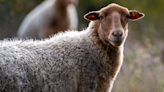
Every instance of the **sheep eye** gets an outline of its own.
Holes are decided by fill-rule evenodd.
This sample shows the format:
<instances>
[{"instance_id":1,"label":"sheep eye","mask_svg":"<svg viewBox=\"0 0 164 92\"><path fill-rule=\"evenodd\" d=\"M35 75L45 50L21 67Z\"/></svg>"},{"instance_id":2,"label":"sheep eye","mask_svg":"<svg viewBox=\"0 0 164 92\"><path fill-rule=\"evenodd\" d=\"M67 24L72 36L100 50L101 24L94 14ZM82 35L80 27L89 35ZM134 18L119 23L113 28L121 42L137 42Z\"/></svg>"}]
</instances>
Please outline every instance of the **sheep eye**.
<instances>
[{"instance_id":1,"label":"sheep eye","mask_svg":"<svg viewBox=\"0 0 164 92\"><path fill-rule=\"evenodd\" d=\"M103 16L98 17L101 19L103 19Z\"/></svg>"}]
</instances>

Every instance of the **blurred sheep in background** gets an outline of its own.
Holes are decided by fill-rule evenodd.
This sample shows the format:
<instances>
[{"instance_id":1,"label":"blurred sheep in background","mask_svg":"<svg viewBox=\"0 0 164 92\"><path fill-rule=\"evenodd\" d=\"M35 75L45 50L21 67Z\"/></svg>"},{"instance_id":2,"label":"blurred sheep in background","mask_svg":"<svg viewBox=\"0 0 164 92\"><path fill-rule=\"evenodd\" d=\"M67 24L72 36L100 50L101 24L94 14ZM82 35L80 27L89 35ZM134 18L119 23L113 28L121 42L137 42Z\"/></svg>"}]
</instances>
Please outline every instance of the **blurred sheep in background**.
<instances>
[{"instance_id":1,"label":"blurred sheep in background","mask_svg":"<svg viewBox=\"0 0 164 92\"><path fill-rule=\"evenodd\" d=\"M24 38L26 37L39 39L44 38L46 38L53 34L57 33L59 31L64 31L69 29L74 30L76 30L78 27L78 18L76 8L76 6L75 5L79 2L76 0L46 0L32 11L28 14L20 26L17 35L19 36L17 37Z\"/></svg>"}]
</instances>

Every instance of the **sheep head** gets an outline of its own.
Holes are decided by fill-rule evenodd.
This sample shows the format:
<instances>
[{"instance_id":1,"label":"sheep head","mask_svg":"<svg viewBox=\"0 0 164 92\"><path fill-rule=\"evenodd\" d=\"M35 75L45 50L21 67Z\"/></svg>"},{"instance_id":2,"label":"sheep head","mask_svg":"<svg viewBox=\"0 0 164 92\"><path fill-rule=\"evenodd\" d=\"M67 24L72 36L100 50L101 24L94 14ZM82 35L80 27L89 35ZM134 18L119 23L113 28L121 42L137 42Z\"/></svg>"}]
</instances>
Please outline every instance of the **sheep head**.
<instances>
[{"instance_id":1,"label":"sheep head","mask_svg":"<svg viewBox=\"0 0 164 92\"><path fill-rule=\"evenodd\" d=\"M119 5L112 3L114 4L110 4L107 6L98 11L94 11L90 12L85 15L84 14L84 18L88 20L89 21L98 21L99 25L97 30L100 38L103 43L107 45L109 42L112 46L116 47L120 46L125 40L128 34L128 20L136 20L140 19L144 17L144 14L139 12L140 11L134 10L129 10L126 8Z\"/></svg>"}]
</instances>

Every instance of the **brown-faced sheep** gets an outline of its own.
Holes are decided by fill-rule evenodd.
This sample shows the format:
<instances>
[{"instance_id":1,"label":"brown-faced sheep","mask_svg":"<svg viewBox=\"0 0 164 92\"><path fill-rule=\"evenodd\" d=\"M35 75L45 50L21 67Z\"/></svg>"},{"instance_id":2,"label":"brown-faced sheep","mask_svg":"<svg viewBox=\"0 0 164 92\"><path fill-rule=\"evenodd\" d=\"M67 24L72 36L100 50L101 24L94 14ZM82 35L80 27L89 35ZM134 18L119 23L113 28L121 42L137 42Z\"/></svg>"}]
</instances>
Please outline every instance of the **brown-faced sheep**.
<instances>
[{"instance_id":1,"label":"brown-faced sheep","mask_svg":"<svg viewBox=\"0 0 164 92\"><path fill-rule=\"evenodd\" d=\"M63 33L59 33L51 38L40 41L38 40L34 41L32 40L28 40L24 41L18 40L11 41L7 40L0 42L0 88L3 88L3 91L8 92L111 92L112 87L115 79L119 71L123 61L123 53L124 43L127 37L128 33L128 19L135 20L141 18L145 15L144 14L134 10L130 12L127 8L114 4L110 4L98 11L89 12L85 15L85 19L90 20L91 22L86 30L80 31L67 31Z\"/></svg>"},{"instance_id":2,"label":"brown-faced sheep","mask_svg":"<svg viewBox=\"0 0 164 92\"><path fill-rule=\"evenodd\" d=\"M20 26L20 27L18 30L18 37L23 38L34 38L38 39L42 38L46 38L53 34L54 34L60 31L64 31L69 29L74 30L76 30L78 26L78 19L76 9L74 2L76 3L77 0L47 0L42 3L42 4L37 7L32 11L29 13Z\"/></svg>"}]
</instances>

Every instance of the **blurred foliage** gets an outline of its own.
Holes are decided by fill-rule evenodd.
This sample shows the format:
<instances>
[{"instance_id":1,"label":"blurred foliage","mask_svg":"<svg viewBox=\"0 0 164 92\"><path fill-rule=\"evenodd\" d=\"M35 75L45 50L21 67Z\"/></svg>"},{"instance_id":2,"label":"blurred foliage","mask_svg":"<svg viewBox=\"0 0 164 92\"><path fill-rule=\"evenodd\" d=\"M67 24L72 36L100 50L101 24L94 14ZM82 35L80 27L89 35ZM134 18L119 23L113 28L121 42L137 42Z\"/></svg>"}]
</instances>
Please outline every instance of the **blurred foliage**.
<instances>
[{"instance_id":1,"label":"blurred foliage","mask_svg":"<svg viewBox=\"0 0 164 92\"><path fill-rule=\"evenodd\" d=\"M164 74L163 72L164 68L162 63L160 59L161 53L161 49L159 44L153 45L149 44L148 46L142 46L144 45L138 42L129 42L125 44L125 50L124 55L125 55L123 64L118 75L114 84L112 92L164 92Z\"/></svg>"},{"instance_id":2,"label":"blurred foliage","mask_svg":"<svg viewBox=\"0 0 164 92\"><path fill-rule=\"evenodd\" d=\"M11 37L15 37L20 24L26 15L34 8L44 0L34 0L36 1L32 0L0 0L0 39Z\"/></svg>"}]
</instances>

